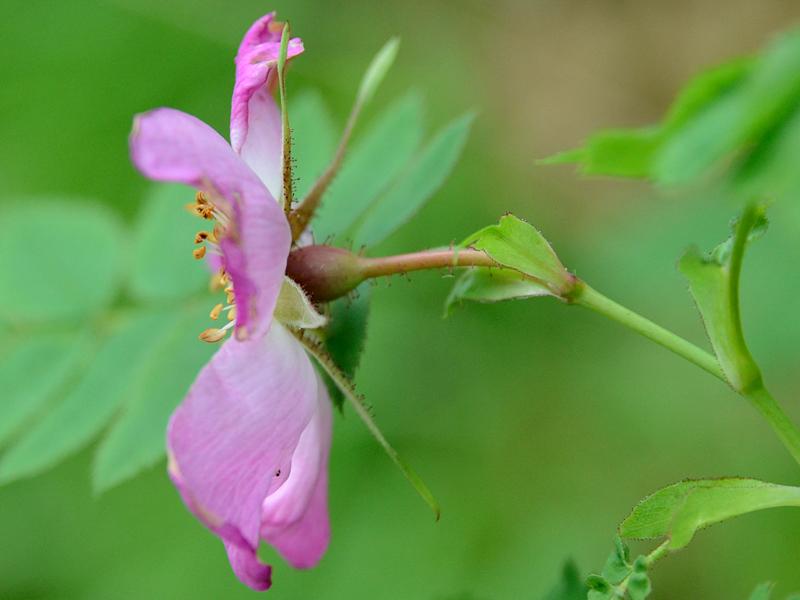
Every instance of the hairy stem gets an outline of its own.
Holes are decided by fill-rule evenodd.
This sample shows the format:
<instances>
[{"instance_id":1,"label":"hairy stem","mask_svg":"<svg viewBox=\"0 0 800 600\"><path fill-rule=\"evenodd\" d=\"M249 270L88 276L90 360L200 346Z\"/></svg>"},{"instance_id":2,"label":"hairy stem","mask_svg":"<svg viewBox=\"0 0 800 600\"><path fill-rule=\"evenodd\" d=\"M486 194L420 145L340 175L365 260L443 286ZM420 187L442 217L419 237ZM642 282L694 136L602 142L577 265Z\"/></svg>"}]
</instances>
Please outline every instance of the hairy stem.
<instances>
[{"instance_id":1,"label":"hairy stem","mask_svg":"<svg viewBox=\"0 0 800 600\"><path fill-rule=\"evenodd\" d=\"M372 258L364 257L360 260L363 276L367 279L429 269L461 267L501 267L484 252L471 249L447 249L445 250L432 250L391 256Z\"/></svg>"},{"instance_id":2,"label":"hairy stem","mask_svg":"<svg viewBox=\"0 0 800 600\"><path fill-rule=\"evenodd\" d=\"M289 220L293 240L297 240L304 231L313 217L321 202L323 195L330 185L341 166L344 159L349 141L362 108L362 103L356 102L349 116L341 139L331 162L327 168L314 184L297 208L289 214Z\"/></svg>"}]
</instances>

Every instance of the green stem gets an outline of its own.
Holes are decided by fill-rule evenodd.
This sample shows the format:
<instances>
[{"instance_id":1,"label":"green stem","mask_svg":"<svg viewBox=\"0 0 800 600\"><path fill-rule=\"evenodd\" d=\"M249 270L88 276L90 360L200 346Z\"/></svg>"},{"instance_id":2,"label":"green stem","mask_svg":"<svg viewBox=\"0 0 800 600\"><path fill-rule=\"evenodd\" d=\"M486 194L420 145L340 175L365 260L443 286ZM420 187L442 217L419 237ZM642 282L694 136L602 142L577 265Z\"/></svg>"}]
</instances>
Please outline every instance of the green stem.
<instances>
[{"instance_id":1,"label":"green stem","mask_svg":"<svg viewBox=\"0 0 800 600\"><path fill-rule=\"evenodd\" d=\"M800 432L783 410L777 401L763 385L754 388L746 393L745 395L769 424L798 463L800 463Z\"/></svg>"},{"instance_id":2,"label":"green stem","mask_svg":"<svg viewBox=\"0 0 800 600\"><path fill-rule=\"evenodd\" d=\"M619 323L629 328L691 362L723 381L727 381L723 372L717 360L713 355L675 334L606 297L584 283L580 281L571 297L573 303L586 307Z\"/></svg>"}]
</instances>

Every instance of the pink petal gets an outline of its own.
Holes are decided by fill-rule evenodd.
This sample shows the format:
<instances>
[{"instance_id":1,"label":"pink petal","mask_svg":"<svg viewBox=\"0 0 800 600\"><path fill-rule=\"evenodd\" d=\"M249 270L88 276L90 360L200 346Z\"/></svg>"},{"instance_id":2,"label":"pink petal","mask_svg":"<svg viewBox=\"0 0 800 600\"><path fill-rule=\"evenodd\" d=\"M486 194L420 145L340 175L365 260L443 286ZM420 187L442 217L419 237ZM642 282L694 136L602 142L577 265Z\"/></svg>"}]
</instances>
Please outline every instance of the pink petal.
<instances>
[{"instance_id":1,"label":"pink petal","mask_svg":"<svg viewBox=\"0 0 800 600\"><path fill-rule=\"evenodd\" d=\"M325 384L318 378L318 391L317 410L302 435L291 461L291 473L285 484L266 498L263 504L261 537L276 548L291 565L297 568L307 568L315 566L326 551L330 537L327 496L328 486L328 461L332 432L331 404Z\"/></svg>"},{"instance_id":2,"label":"pink petal","mask_svg":"<svg viewBox=\"0 0 800 600\"><path fill-rule=\"evenodd\" d=\"M142 173L151 179L181 182L205 191L216 202L227 203L235 234L225 237L220 244L224 254L223 263L233 280L237 306L237 330L246 331L257 337L267 330L282 282L291 241L290 231L284 213L256 175L232 150L222 137L209 126L192 116L173 109L161 108L136 117L130 142L133 162Z\"/></svg>"},{"instance_id":3,"label":"pink petal","mask_svg":"<svg viewBox=\"0 0 800 600\"><path fill-rule=\"evenodd\" d=\"M275 198L281 198L281 116L273 96L276 79L276 70L283 24L274 22L274 13L270 13L255 22L244 36L236 57L236 80L233 93L231 113L231 146L259 176ZM303 43L298 37L289 40L287 57L291 58L303 52Z\"/></svg>"},{"instance_id":4,"label":"pink petal","mask_svg":"<svg viewBox=\"0 0 800 600\"><path fill-rule=\"evenodd\" d=\"M274 322L264 338L243 342L229 338L202 370L185 399L172 416L168 430L170 473L189 509L226 543L232 567L241 580L252 587L268 586L269 570L260 567L257 557L263 501L268 495L278 489L289 479L295 451L303 434L319 409L318 378L301 344L280 324Z\"/></svg>"}]
</instances>

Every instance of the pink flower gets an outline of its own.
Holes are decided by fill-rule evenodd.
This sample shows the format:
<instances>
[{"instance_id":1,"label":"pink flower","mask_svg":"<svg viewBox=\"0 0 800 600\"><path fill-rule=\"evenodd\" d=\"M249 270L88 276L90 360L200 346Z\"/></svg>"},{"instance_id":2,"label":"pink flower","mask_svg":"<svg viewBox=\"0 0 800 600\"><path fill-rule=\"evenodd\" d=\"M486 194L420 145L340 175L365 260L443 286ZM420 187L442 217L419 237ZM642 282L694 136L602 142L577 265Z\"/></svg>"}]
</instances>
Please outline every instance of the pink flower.
<instances>
[{"instance_id":1,"label":"pink flower","mask_svg":"<svg viewBox=\"0 0 800 600\"><path fill-rule=\"evenodd\" d=\"M279 200L281 196L281 117L272 95L282 27L269 14L256 22L245 35L236 58L236 80L232 100L230 145L208 125L183 112L163 107L137 117L131 139L132 162L150 179L181 182L199 189L194 208L197 214L215 223L212 231L199 232L195 256L202 259L207 247L221 266L220 279L226 286L229 307L215 306L210 316L216 320L226 310L230 322L222 328L205 330L201 337L207 341L219 341L231 328L235 331L198 375L186 398L173 414L168 429L169 473L190 511L224 542L233 571L245 584L260 591L271 586L271 568L258 560L256 553L260 539L272 544L293 567L313 567L325 552L330 537L327 507L327 467L331 436L331 408L327 392L304 349L280 319L275 306L298 292L284 276L292 236ZM312 323L287 323L294 326L319 326L323 320L306 304ZM289 42L289 58L304 50L299 38Z\"/></svg>"}]
</instances>

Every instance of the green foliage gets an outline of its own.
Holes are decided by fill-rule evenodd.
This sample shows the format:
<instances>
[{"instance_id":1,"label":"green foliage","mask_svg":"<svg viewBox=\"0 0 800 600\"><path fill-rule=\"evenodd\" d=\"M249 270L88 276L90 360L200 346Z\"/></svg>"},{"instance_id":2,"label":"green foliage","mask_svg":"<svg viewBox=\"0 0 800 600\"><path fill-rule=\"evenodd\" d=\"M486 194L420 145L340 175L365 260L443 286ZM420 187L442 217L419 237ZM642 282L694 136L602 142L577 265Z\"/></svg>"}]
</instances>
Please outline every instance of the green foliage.
<instances>
[{"instance_id":1,"label":"green foliage","mask_svg":"<svg viewBox=\"0 0 800 600\"><path fill-rule=\"evenodd\" d=\"M100 348L85 375L66 396L49 411L40 422L28 430L0 459L0 482L7 482L21 477L38 473L72 453L95 436L106 424L127 397L130 389L142 374L142 368L152 347L152 341L168 324L169 316L149 313L122 319Z\"/></svg>"},{"instance_id":2,"label":"green foliage","mask_svg":"<svg viewBox=\"0 0 800 600\"><path fill-rule=\"evenodd\" d=\"M760 193L785 194L800 184L800 177L788 166L800 143L797 134L797 122L800 112L800 32L792 32L775 40L758 57L735 60L699 75L686 86L660 124L639 129L602 131L590 137L583 147L545 159L545 163L577 163L583 173L645 178L667 185L686 183L712 172L729 160L729 165L725 170L736 191L750 192L758 181Z\"/></svg>"},{"instance_id":3,"label":"green foliage","mask_svg":"<svg viewBox=\"0 0 800 600\"><path fill-rule=\"evenodd\" d=\"M770 600L775 585L771 582L765 582L760 584L754 589L752 593L749 597L749 600Z\"/></svg>"},{"instance_id":4,"label":"green foliage","mask_svg":"<svg viewBox=\"0 0 800 600\"><path fill-rule=\"evenodd\" d=\"M439 188L453 169L464 147L474 116L469 113L455 120L440 131L427 145L419 147L423 137L422 106L418 93L410 93L391 104L355 142L313 220L312 227L317 242L334 241L337 245L370 246L378 244L411 218ZM292 118L296 151L299 196L305 195L328 164L334 148L332 126L326 108L318 95L306 92L292 107Z\"/></svg>"},{"instance_id":5,"label":"green foliage","mask_svg":"<svg viewBox=\"0 0 800 600\"><path fill-rule=\"evenodd\" d=\"M79 363L85 356L88 344L84 338L68 334L39 334L27 337L12 345L10 352L5 355L0 363L0 388L4 393L3 400L0 404L0 443L4 442L22 425L37 413L64 386Z\"/></svg>"},{"instance_id":6,"label":"green foliage","mask_svg":"<svg viewBox=\"0 0 800 600\"><path fill-rule=\"evenodd\" d=\"M497 225L488 226L465 239L461 246L468 246L483 251L499 264L522 273L548 289L557 296L569 282L570 276L547 241L533 226L513 215L505 215Z\"/></svg>"},{"instance_id":7,"label":"green foliage","mask_svg":"<svg viewBox=\"0 0 800 600\"><path fill-rule=\"evenodd\" d=\"M352 239L355 247L376 245L411 218L438 189L444 182L456 164L466 142L475 114L467 113L452 122L444 128L422 149L418 151L393 184L362 215L353 228Z\"/></svg>"},{"instance_id":8,"label":"green foliage","mask_svg":"<svg viewBox=\"0 0 800 600\"><path fill-rule=\"evenodd\" d=\"M85 203L60 204L53 201L20 201L18 206L4 212L4 231L0 239L0 318L12 324L47 322L84 317L107 306L114 298L120 278L123 261L123 234L118 222L113 215L97 206Z\"/></svg>"},{"instance_id":9,"label":"green foliage","mask_svg":"<svg viewBox=\"0 0 800 600\"><path fill-rule=\"evenodd\" d=\"M150 187L150 193L145 195L135 228L133 259L128 284L129 291L136 299L154 302L175 301L200 292L208 285L209 273L206 269L190 266L191 245L197 231L208 225L181 208L194 199L194 191L180 184L161 184Z\"/></svg>"},{"instance_id":10,"label":"green foliage","mask_svg":"<svg viewBox=\"0 0 800 600\"><path fill-rule=\"evenodd\" d=\"M629 549L620 538L615 538L614 549L607 559L601 575L593 574L587 580L588 590L588 600L645 600L653 590L648 575L649 559L641 555L631 562Z\"/></svg>"},{"instance_id":11,"label":"green foliage","mask_svg":"<svg viewBox=\"0 0 800 600\"><path fill-rule=\"evenodd\" d=\"M753 591L748 600L771 600L775 585L773 582L765 582L758 585ZM787 596L785 600L800 600L800 593L794 593Z\"/></svg>"},{"instance_id":12,"label":"green foliage","mask_svg":"<svg viewBox=\"0 0 800 600\"><path fill-rule=\"evenodd\" d=\"M356 102L357 105L364 105L370 101L392 65L397 55L399 48L399 38L392 38L382 47L372 60L365 73L359 86Z\"/></svg>"},{"instance_id":13,"label":"green foliage","mask_svg":"<svg viewBox=\"0 0 800 600\"><path fill-rule=\"evenodd\" d=\"M679 270L688 279L692 294L702 315L710 339L724 373L734 389L741 391L760 384L760 372L745 343L740 317L739 298L739 280L744 252L747 244L763 233L766 223L764 207L750 204L735 225L733 236L704 258L697 249L690 249L679 261Z\"/></svg>"},{"instance_id":14,"label":"green foliage","mask_svg":"<svg viewBox=\"0 0 800 600\"><path fill-rule=\"evenodd\" d=\"M392 103L375 121L370 128L354 145L336 179L327 193L314 224L315 234L318 240L334 239L339 243L347 242L347 233L362 214L368 209L399 175L419 146L423 135L422 101L418 93L410 93Z\"/></svg>"},{"instance_id":15,"label":"green foliage","mask_svg":"<svg viewBox=\"0 0 800 600\"><path fill-rule=\"evenodd\" d=\"M366 282L357 288L355 292L344 298L338 299L330 304L330 318L329 325L326 331L326 347L338 368L352 381L359 365L366 342L367 329L371 292L370 284ZM338 387L325 373L325 379L331 398L340 409L343 407L344 396Z\"/></svg>"},{"instance_id":16,"label":"green foliage","mask_svg":"<svg viewBox=\"0 0 800 600\"><path fill-rule=\"evenodd\" d=\"M304 197L315 181L323 173L336 149L337 133L334 121L321 95L315 90L305 90L289 99L289 109L293 138L292 154L295 161L293 173L296 179L295 191L298 198ZM315 235L318 240L324 240L325 236L319 233L319 221L315 220Z\"/></svg>"},{"instance_id":17,"label":"green foliage","mask_svg":"<svg viewBox=\"0 0 800 600\"><path fill-rule=\"evenodd\" d=\"M752 479L736 478L722 478L702 480L688 480L671 485L658 491L644 499L620 525L620 535L626 538L646 539L669 538L669 550L676 550L687 546L697 531L716 523L757 510L785 506L800 506L800 488L768 483Z\"/></svg>"},{"instance_id":18,"label":"green foliage","mask_svg":"<svg viewBox=\"0 0 800 600\"><path fill-rule=\"evenodd\" d=\"M474 268L465 271L459 275L448 296L445 309L446 315L457 304L465 300L488 303L512 299L517 299L550 295L550 290L545 286L529 279L524 275L516 271L505 269Z\"/></svg>"},{"instance_id":19,"label":"green foliage","mask_svg":"<svg viewBox=\"0 0 800 600\"><path fill-rule=\"evenodd\" d=\"M586 600L588 589L581 577L578 567L573 560L569 560L564 563L559 581L541 600Z\"/></svg>"},{"instance_id":20,"label":"green foliage","mask_svg":"<svg viewBox=\"0 0 800 600\"><path fill-rule=\"evenodd\" d=\"M192 239L199 223L181 208L193 195L182 186L159 186L147 197L132 237L133 255L127 266L122 260L125 233L114 218L93 206L35 202L11 212L14 235L4 237L9 246L6 255L17 258L8 271L26 285L16 298L24 300L25 310L0 304L0 319L10 322L11 344L0 367L0 385L8 392L0 408L0 441L10 442L0 458L0 483L39 473L59 462L93 440L117 414L121 414L97 454L94 487L100 491L122 481L163 456L165 424L170 411L180 401L197 372L214 349L196 340L196 333L202 330L210 298L202 303L202 320L192 300L207 287L208 269L191 257ZM124 274L130 298L121 297ZM47 333L41 331L40 320L48 320ZM50 250L45 240L59 239ZM143 302L131 309L131 300ZM28 299L26 293L43 297Z\"/></svg>"}]
</instances>

